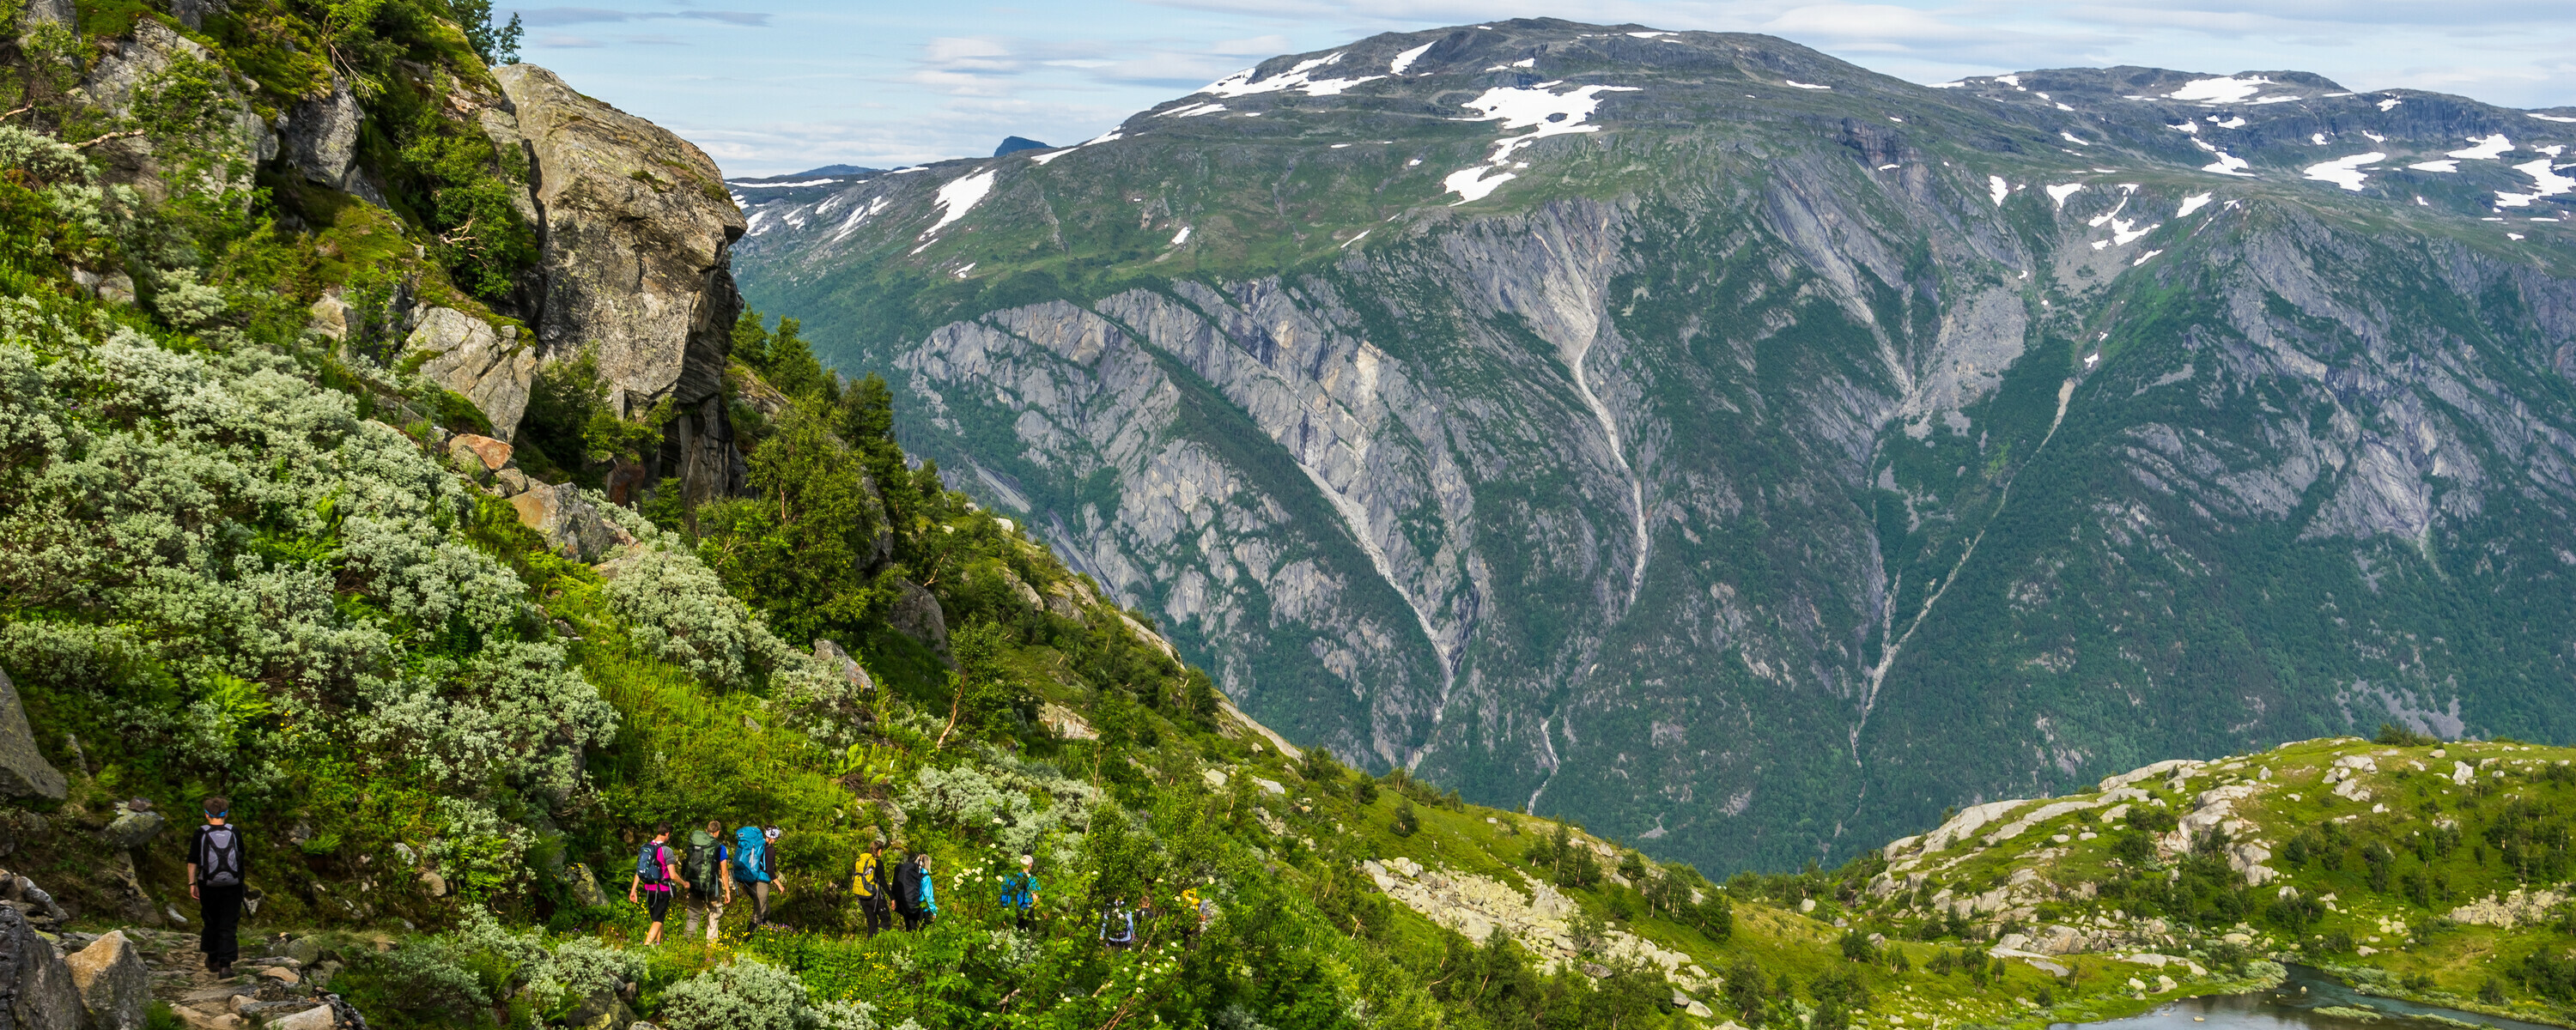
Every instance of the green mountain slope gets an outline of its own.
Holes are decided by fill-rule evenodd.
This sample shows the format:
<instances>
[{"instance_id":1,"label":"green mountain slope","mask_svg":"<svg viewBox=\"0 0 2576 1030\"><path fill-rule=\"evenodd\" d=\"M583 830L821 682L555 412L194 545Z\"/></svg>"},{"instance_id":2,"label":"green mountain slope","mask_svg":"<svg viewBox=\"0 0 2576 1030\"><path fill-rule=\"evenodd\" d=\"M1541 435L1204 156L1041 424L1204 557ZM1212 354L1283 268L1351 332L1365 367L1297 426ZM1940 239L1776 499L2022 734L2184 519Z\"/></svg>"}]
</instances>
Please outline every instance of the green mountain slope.
<instances>
[{"instance_id":1,"label":"green mountain slope","mask_svg":"<svg viewBox=\"0 0 2576 1030\"><path fill-rule=\"evenodd\" d=\"M894 438L909 401L883 381L828 376L794 324L739 317L727 267L735 215L696 149L527 65L487 66L507 37L462 3L316 8L238 0L226 6L31 8L10 74L33 124L0 135L0 862L0 1017L31 1028L583 1028L846 1030L965 1027L1485 1028L2040 1025L2272 982L2294 958L2325 963L2374 991L2564 1022L2576 1001L2566 902L2568 751L2509 743L2331 739L2126 773L2072 798L1987 803L1831 869L1709 879L1573 825L1472 803L1398 767L1370 778L1243 715L1160 632L1051 550L1024 520L951 487L1016 491L1010 472L916 461ZM1132 399L1171 415L1118 444L1200 461L1286 499L1239 510L1285 525L1325 525L1351 501L1259 441L1273 410L1236 404L1217 349L1159 353L1019 315L1017 337L1126 362ZM615 890L654 821L780 827L774 922L757 930L739 901L714 929L644 946L645 914ZM222 791L253 844L240 976L202 973L177 841L205 793ZM1290 616L1340 610L1438 627L1387 580L1404 552L1264 534L1245 522L1236 552L1305 562L1329 593L1271 593ZM925 930L871 936L843 878L880 836L930 857L940 916ZM2045 410L2064 439L2083 393L2008 373L1974 417L2001 426ZM1169 297L1285 313L1329 292L1219 294L1174 280ZM997 878L1029 854L1044 885L1028 920L1003 908ZM1522 354L1459 354L1462 367L1507 371L1550 359L1527 322ZM1129 293L1120 319L1185 326L1177 310ZM1104 915L1138 911L1138 947L1103 945ZM1518 616L1534 640L1565 641L1579 628ZM1370 697L1299 729L1378 716ZM603 264L638 238L662 264ZM1339 677L1360 652L1308 651ZM170 123L172 109L246 115ZM2436 565L2444 583L2493 573Z\"/></svg>"},{"instance_id":2,"label":"green mountain slope","mask_svg":"<svg viewBox=\"0 0 2576 1030\"><path fill-rule=\"evenodd\" d=\"M1246 712L1375 769L1401 765L1499 807L1580 814L1599 832L1716 868L1847 856L1962 804L2065 789L2142 762L2399 723L2442 735L2566 735L2571 491L2569 117L2410 91L2356 94L2308 74L2066 69L1920 88L1770 38L1528 20L1370 38L1333 51L1272 59L1082 145L738 194L749 213L739 263L753 305L798 314L825 361L893 384L903 440L1162 625Z\"/></svg>"}]
</instances>

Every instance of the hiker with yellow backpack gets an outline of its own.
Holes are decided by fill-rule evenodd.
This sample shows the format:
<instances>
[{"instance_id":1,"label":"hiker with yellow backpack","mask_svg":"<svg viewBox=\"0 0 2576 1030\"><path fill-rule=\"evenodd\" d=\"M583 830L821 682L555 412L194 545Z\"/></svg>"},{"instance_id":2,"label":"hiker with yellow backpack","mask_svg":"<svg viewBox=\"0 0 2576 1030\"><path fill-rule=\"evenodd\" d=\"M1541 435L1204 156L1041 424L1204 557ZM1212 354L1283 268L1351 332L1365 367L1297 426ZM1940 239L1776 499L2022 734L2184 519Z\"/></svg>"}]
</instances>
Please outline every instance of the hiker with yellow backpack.
<instances>
[{"instance_id":1,"label":"hiker with yellow backpack","mask_svg":"<svg viewBox=\"0 0 2576 1030\"><path fill-rule=\"evenodd\" d=\"M892 874L883 862L882 854L887 842L880 836L854 862L854 874L851 881L851 892L860 899L868 936L872 937L892 926L890 898L893 894Z\"/></svg>"}]
</instances>

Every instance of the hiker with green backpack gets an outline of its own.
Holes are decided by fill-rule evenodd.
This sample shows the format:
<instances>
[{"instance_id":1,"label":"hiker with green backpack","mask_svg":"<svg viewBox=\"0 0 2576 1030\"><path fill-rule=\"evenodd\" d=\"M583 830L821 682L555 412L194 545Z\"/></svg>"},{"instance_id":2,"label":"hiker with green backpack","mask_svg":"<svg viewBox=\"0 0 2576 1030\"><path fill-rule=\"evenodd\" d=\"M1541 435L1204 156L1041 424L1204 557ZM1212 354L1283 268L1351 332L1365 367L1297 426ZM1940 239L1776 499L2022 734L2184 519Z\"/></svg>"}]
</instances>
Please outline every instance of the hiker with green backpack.
<instances>
[{"instance_id":1,"label":"hiker with green backpack","mask_svg":"<svg viewBox=\"0 0 2576 1030\"><path fill-rule=\"evenodd\" d=\"M643 845L638 855L629 894L630 903L639 903L638 892L651 917L644 943L647 947L661 943L665 918L671 902L674 885L684 888L688 886L668 845L671 833L669 823L656 825L653 838Z\"/></svg>"},{"instance_id":2,"label":"hiker with green backpack","mask_svg":"<svg viewBox=\"0 0 2576 1030\"><path fill-rule=\"evenodd\" d=\"M722 914L733 898L732 878L722 874L732 852L724 841L721 821L709 820L704 828L691 831L682 864L689 892L686 904L686 934L696 935L701 919L705 921L705 940L712 945L718 942Z\"/></svg>"}]
</instances>

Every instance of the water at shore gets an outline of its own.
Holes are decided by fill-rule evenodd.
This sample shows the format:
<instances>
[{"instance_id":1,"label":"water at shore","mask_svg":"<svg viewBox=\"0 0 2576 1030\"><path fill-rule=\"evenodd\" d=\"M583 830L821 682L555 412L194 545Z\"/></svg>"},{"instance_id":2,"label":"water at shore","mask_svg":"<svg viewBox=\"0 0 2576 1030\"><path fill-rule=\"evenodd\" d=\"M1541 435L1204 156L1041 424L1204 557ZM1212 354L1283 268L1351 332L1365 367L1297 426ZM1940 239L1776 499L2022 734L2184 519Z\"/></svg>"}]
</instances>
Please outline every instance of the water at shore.
<instances>
[{"instance_id":1,"label":"water at shore","mask_svg":"<svg viewBox=\"0 0 2576 1030\"><path fill-rule=\"evenodd\" d=\"M2559 1030L2563 1028L2361 994L2314 969L2293 965L2286 980L2278 987L2241 994L2206 996L2175 1001L2134 1017L2085 1024L2055 1023L2052 1030L2346 1030L2392 1030L2407 1026L2485 1026L2500 1030ZM2375 1010L2378 1018L2363 1018L2350 1010Z\"/></svg>"}]
</instances>

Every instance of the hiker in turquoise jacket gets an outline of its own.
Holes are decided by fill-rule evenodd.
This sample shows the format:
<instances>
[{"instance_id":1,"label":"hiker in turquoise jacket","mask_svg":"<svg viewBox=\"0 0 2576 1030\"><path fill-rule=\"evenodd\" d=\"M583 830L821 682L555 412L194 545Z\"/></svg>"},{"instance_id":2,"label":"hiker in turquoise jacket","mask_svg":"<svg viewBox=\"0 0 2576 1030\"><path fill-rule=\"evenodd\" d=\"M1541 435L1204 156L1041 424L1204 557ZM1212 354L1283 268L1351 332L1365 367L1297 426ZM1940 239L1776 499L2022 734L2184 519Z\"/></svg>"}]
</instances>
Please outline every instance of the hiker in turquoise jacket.
<instances>
[{"instance_id":1,"label":"hiker in turquoise jacket","mask_svg":"<svg viewBox=\"0 0 2576 1030\"><path fill-rule=\"evenodd\" d=\"M1023 930L1030 929L1034 919L1034 905L1042 886L1033 876L1033 855L1024 853L1019 857L1020 870L1000 877L1000 903L1011 914L1017 926Z\"/></svg>"}]
</instances>

